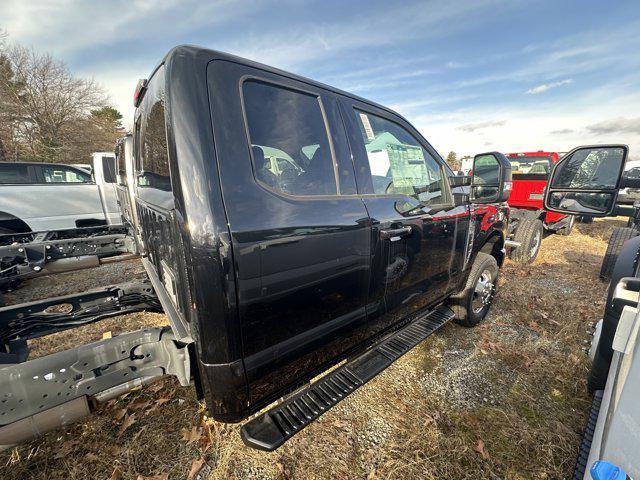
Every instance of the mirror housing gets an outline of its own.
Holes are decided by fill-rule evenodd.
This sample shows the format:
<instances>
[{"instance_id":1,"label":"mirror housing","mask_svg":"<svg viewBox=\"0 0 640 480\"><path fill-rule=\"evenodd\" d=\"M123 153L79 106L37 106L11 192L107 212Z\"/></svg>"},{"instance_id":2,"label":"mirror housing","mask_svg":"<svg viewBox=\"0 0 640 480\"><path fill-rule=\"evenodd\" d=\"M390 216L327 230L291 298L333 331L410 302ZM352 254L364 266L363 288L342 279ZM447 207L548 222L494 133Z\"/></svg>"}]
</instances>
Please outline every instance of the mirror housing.
<instances>
[{"instance_id":1,"label":"mirror housing","mask_svg":"<svg viewBox=\"0 0 640 480\"><path fill-rule=\"evenodd\" d=\"M546 210L565 214L586 215L594 217L603 217L611 215L614 211L619 189L627 186L623 174L628 154L628 147L624 145L588 145L575 148L562 157L554 166L549 177L549 181L544 196L544 206Z\"/></svg>"},{"instance_id":2,"label":"mirror housing","mask_svg":"<svg viewBox=\"0 0 640 480\"><path fill-rule=\"evenodd\" d=\"M512 186L512 175L511 164L505 155L499 152L489 152L474 156L471 180L470 199L471 203L481 204L486 203L501 203L507 201L511 192Z\"/></svg>"}]
</instances>

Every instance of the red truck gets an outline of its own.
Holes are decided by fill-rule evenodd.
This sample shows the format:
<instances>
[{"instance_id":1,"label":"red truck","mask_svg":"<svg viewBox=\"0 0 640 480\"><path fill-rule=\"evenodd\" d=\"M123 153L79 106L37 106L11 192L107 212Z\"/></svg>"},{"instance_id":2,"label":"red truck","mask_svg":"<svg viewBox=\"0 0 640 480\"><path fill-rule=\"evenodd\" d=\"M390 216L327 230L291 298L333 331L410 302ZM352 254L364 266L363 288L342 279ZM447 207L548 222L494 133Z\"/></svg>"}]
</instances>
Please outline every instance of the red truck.
<instances>
[{"instance_id":1,"label":"red truck","mask_svg":"<svg viewBox=\"0 0 640 480\"><path fill-rule=\"evenodd\" d=\"M513 260L527 264L534 261L538 253L543 235L545 230L565 235L569 235L573 227L575 216L546 211L543 206L544 190L547 184L549 174L553 166L560 158L558 152L546 152L541 150L534 152L512 153L507 155L512 167L513 180L511 193L508 202L511 209L511 215L509 225L509 240L520 244L515 248L511 249L510 256Z\"/></svg>"}]
</instances>

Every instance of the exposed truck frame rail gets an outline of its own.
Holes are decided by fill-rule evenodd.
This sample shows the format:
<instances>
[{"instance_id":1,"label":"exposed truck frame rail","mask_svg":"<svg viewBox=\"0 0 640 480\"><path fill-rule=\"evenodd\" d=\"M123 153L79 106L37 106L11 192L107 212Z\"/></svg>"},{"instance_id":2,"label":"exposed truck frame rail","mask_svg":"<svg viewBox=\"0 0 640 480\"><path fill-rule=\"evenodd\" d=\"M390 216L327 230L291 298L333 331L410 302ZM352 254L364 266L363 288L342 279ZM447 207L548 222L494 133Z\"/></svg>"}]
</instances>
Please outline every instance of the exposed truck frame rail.
<instances>
[{"instance_id":1,"label":"exposed truck frame rail","mask_svg":"<svg viewBox=\"0 0 640 480\"><path fill-rule=\"evenodd\" d=\"M125 227L99 227L57 231L0 235L0 290L11 288L22 280L39 276L95 267L105 263L128 260L137 256L136 244Z\"/></svg>"},{"instance_id":2,"label":"exposed truck frame rail","mask_svg":"<svg viewBox=\"0 0 640 480\"><path fill-rule=\"evenodd\" d=\"M91 323L118 315L145 310L149 311L162 312L162 309L150 283L146 280L110 286L77 294L57 297L0 308L0 364L20 363L26 360L28 356L27 340L33 339Z\"/></svg>"},{"instance_id":3,"label":"exposed truck frame rail","mask_svg":"<svg viewBox=\"0 0 640 480\"><path fill-rule=\"evenodd\" d=\"M0 308L0 450L30 439L45 432L76 421L90 414L93 405L118 396L138 386L157 379L164 375L175 375L184 387L190 382L190 358L187 343L177 341L170 328L147 328L27 361L29 350L26 341L123 314L144 310L162 312L162 308L150 283L145 280L114 285L81 293Z\"/></svg>"},{"instance_id":4,"label":"exposed truck frame rail","mask_svg":"<svg viewBox=\"0 0 640 480\"><path fill-rule=\"evenodd\" d=\"M136 387L157 379L166 374L175 375L182 386L188 386L190 377L190 360L187 346L174 341L170 329L150 328L124 334L8 367L0 368L0 451L27 440L45 432L76 421L90 414L92 405L114 398Z\"/></svg>"}]
</instances>

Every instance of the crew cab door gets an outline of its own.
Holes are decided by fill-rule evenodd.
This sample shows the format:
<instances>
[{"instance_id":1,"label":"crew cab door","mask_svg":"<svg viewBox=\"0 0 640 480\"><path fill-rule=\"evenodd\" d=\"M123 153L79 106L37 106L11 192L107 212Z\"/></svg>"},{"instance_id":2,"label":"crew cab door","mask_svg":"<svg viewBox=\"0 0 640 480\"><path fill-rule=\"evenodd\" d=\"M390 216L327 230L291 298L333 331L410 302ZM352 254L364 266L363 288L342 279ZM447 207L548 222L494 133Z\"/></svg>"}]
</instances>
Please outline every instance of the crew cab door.
<instances>
[{"instance_id":1,"label":"crew cab door","mask_svg":"<svg viewBox=\"0 0 640 480\"><path fill-rule=\"evenodd\" d=\"M208 68L209 92L222 191L231 237L236 276L237 300L245 368L252 404L262 404L282 394L283 390L308 378L366 338L367 332L365 308L369 260L368 215L356 193L354 173L335 95L315 86L258 69L216 59Z\"/></svg>"},{"instance_id":2,"label":"crew cab door","mask_svg":"<svg viewBox=\"0 0 640 480\"><path fill-rule=\"evenodd\" d=\"M368 319L372 333L378 333L419 309L437 303L457 285L457 279L464 266L464 253L469 225L469 208L467 203L454 204L447 177L448 171L430 145L403 119L387 111L344 97L341 102L357 174L358 188L370 218L371 271L368 302Z\"/></svg>"}]
</instances>

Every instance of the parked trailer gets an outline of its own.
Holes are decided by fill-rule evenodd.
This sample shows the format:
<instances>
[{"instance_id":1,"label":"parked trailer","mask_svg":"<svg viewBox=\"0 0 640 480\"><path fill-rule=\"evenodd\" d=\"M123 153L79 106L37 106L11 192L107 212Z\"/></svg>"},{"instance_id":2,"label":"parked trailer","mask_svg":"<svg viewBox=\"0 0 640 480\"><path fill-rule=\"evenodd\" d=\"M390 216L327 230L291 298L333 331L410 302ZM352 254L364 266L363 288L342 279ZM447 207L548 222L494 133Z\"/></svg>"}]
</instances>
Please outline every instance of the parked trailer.
<instances>
[{"instance_id":1,"label":"parked trailer","mask_svg":"<svg viewBox=\"0 0 640 480\"><path fill-rule=\"evenodd\" d=\"M264 450L275 449L452 319L470 328L484 319L492 303L503 258L509 210L505 203L511 178L509 161L500 152L485 153L472 178L454 176L441 157L412 125L392 110L319 83L237 57L197 47L185 46L174 48L136 89L133 149L135 179L133 209L145 253L142 261L150 281L22 305L0 308L0 340L11 364L0 369L0 391L7 392L7 402L0 404L0 444L6 447L87 415L93 402L111 398L168 373L177 376L183 385L192 380L214 419L231 423L251 418L241 429L245 444ZM157 309L159 304L169 320L172 329L145 329L45 357L23 362L26 340L135 309ZM56 306L71 304L71 314L48 315ZM284 401L263 410L281 397Z\"/></svg>"}]
</instances>

